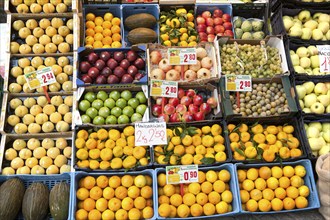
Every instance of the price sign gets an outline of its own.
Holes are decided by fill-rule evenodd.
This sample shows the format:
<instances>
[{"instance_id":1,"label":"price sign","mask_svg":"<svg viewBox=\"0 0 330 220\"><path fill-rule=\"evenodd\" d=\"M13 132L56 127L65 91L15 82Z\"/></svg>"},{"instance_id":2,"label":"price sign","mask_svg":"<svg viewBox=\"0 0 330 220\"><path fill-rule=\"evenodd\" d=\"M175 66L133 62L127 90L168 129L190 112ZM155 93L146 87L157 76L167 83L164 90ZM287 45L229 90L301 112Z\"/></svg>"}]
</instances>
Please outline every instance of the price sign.
<instances>
[{"instance_id":1,"label":"price sign","mask_svg":"<svg viewBox=\"0 0 330 220\"><path fill-rule=\"evenodd\" d=\"M176 184L185 183L198 182L198 165L184 165L180 166L166 166L166 178L167 184Z\"/></svg>"},{"instance_id":2,"label":"price sign","mask_svg":"<svg viewBox=\"0 0 330 220\"><path fill-rule=\"evenodd\" d=\"M330 72L330 45L317 45L319 61L320 65L320 72Z\"/></svg>"},{"instance_id":3,"label":"price sign","mask_svg":"<svg viewBox=\"0 0 330 220\"><path fill-rule=\"evenodd\" d=\"M37 89L37 88L52 84L56 82L56 79L54 75L51 67L47 67L40 70L25 74L24 76L25 76L27 82L30 89Z\"/></svg>"},{"instance_id":4,"label":"price sign","mask_svg":"<svg viewBox=\"0 0 330 220\"><path fill-rule=\"evenodd\" d=\"M225 75L225 81L226 91L248 91L252 91L252 85L251 76L249 75Z\"/></svg>"},{"instance_id":5,"label":"price sign","mask_svg":"<svg viewBox=\"0 0 330 220\"><path fill-rule=\"evenodd\" d=\"M156 123L136 123L135 126L135 146L160 145L166 145L167 143L166 123L164 122L158 122Z\"/></svg>"},{"instance_id":6,"label":"price sign","mask_svg":"<svg viewBox=\"0 0 330 220\"><path fill-rule=\"evenodd\" d=\"M169 61L170 65L192 65L197 63L197 61L196 48L170 48L168 49L168 53Z\"/></svg>"},{"instance_id":7,"label":"price sign","mask_svg":"<svg viewBox=\"0 0 330 220\"><path fill-rule=\"evenodd\" d=\"M151 97L152 96L164 97L177 98L178 88L178 82L175 81L171 81L157 80L152 79L150 83L151 89L150 88L151 93Z\"/></svg>"}]
</instances>

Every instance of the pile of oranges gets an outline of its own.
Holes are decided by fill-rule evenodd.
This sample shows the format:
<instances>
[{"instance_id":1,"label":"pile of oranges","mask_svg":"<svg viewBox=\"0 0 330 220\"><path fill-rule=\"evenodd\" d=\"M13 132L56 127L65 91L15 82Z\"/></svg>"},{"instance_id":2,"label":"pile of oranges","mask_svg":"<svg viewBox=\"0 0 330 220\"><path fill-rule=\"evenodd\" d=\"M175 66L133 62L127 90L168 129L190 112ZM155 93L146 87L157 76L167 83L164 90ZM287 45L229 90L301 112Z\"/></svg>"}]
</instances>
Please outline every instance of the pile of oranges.
<instances>
[{"instance_id":1,"label":"pile of oranges","mask_svg":"<svg viewBox=\"0 0 330 220\"><path fill-rule=\"evenodd\" d=\"M181 194L180 189L180 185L176 185L166 184L166 175L163 173L159 173L157 177L158 187L158 212L161 217L170 218L178 217L183 218L203 216L209 216L217 214L223 214L232 211L232 207L233 195L230 189L229 183L231 178L230 172L226 169L219 170L221 171L210 170L206 172L198 171L198 177L199 181L183 185L183 197Z\"/></svg>"},{"instance_id":2,"label":"pile of oranges","mask_svg":"<svg viewBox=\"0 0 330 220\"><path fill-rule=\"evenodd\" d=\"M270 125L264 126L260 124L257 124L250 126L243 123L239 125L228 124L229 137L230 141L230 146L235 160L247 160L245 159L254 160L259 160L263 159L267 162L273 162L279 157L282 159L289 159L298 157L302 156L302 151L303 150L299 149L300 143L298 139L294 135L294 127L291 125L280 126Z\"/></svg>"},{"instance_id":3,"label":"pile of oranges","mask_svg":"<svg viewBox=\"0 0 330 220\"><path fill-rule=\"evenodd\" d=\"M240 188L240 196L243 210L251 212L263 212L287 210L307 208L308 203L309 188L304 183L303 177L306 175L306 171L305 167L301 165L294 166L285 166L282 168L275 166L271 168L263 166L258 169L256 168L251 168L246 170L239 169L237 174Z\"/></svg>"},{"instance_id":4,"label":"pile of oranges","mask_svg":"<svg viewBox=\"0 0 330 220\"><path fill-rule=\"evenodd\" d=\"M164 148L164 146L155 146L154 150L155 156L155 161L159 164L164 165L168 164L173 165L181 164L182 165L186 165L195 164L199 165L206 164L212 164L220 162L223 162L227 160L227 156L225 152L224 138L222 135L222 127L218 124L214 124L211 126L204 126L201 128L191 127L185 128L181 127L177 127L174 129L167 129L167 134L169 141L168 145Z\"/></svg>"},{"instance_id":5,"label":"pile of oranges","mask_svg":"<svg viewBox=\"0 0 330 220\"><path fill-rule=\"evenodd\" d=\"M77 203L77 209L75 216L77 220L88 219L102 219L106 220L119 219L149 219L154 216L153 203L152 197L153 193L152 184L152 177L148 175L143 175L131 176L133 175L116 176L116 175L109 177L102 175L97 177L91 176L87 176L79 180L79 187L76 193Z\"/></svg>"},{"instance_id":6,"label":"pile of oranges","mask_svg":"<svg viewBox=\"0 0 330 220\"><path fill-rule=\"evenodd\" d=\"M116 129L110 129L108 132L106 129L102 128L96 131L91 131L89 132L83 129L78 131L75 141L75 147L77 148L76 155L77 160L76 165L80 168L89 168L93 170L100 169L104 170L113 169L130 169L139 166L145 166L150 163L148 155L149 151L149 147L145 146L135 146L135 130L133 126L128 126L124 128L122 132Z\"/></svg>"},{"instance_id":7,"label":"pile of oranges","mask_svg":"<svg viewBox=\"0 0 330 220\"><path fill-rule=\"evenodd\" d=\"M92 13L88 13L86 16L86 20L85 27L86 25L85 38L85 46L95 48L119 48L122 46L121 41L121 19L117 17L114 17L112 13L108 12L109 13L105 13L103 17L99 16L96 16Z\"/></svg>"}]
</instances>

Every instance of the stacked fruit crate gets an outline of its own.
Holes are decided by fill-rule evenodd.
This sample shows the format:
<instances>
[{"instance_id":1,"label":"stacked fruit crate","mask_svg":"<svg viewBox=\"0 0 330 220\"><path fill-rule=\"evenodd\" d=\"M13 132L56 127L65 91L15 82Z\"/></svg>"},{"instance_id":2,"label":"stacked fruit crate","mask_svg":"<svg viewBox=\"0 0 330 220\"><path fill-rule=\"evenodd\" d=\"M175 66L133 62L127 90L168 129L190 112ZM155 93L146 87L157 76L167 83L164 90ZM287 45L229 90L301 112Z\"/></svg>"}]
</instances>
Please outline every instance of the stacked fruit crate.
<instances>
[{"instance_id":1,"label":"stacked fruit crate","mask_svg":"<svg viewBox=\"0 0 330 220\"><path fill-rule=\"evenodd\" d=\"M0 170L2 174L0 178L2 185L2 200L12 201L14 205L14 211L2 206L1 216L5 219L18 217L31 218L55 218L59 216L66 218L71 213L70 190L72 163L72 113L74 102L73 92L76 87L75 83L76 58L74 54L77 47L77 31L74 27L77 22L74 17L76 10L71 1L61 0L59 1L5 1L5 10L7 14L7 21L9 28L5 70L1 118L1 129L2 137L0 149L1 159ZM23 193L13 197L10 192L14 193L16 189L22 189ZM61 211L53 208L59 206ZM47 84L50 81L54 83Z\"/></svg>"}]
</instances>

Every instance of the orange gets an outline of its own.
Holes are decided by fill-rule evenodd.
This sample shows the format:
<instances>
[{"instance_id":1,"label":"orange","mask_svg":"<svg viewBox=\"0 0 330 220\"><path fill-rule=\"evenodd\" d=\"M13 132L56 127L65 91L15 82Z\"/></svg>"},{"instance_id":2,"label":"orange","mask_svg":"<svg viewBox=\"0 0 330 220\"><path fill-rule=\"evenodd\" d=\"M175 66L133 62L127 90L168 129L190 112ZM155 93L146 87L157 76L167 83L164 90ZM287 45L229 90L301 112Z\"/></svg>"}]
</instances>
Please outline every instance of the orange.
<instances>
[{"instance_id":1,"label":"orange","mask_svg":"<svg viewBox=\"0 0 330 220\"><path fill-rule=\"evenodd\" d=\"M102 213L102 219L105 220L111 220L115 218L115 216L114 212L108 209L106 210Z\"/></svg>"},{"instance_id":2,"label":"orange","mask_svg":"<svg viewBox=\"0 0 330 220\"><path fill-rule=\"evenodd\" d=\"M101 26L103 22L103 18L99 16L95 18L94 21L95 24Z\"/></svg>"},{"instance_id":3,"label":"orange","mask_svg":"<svg viewBox=\"0 0 330 220\"><path fill-rule=\"evenodd\" d=\"M162 204L158 207L158 212L160 216L165 218L168 217L169 217L171 210L171 208L169 204L164 204L166 203Z\"/></svg>"},{"instance_id":4,"label":"orange","mask_svg":"<svg viewBox=\"0 0 330 220\"><path fill-rule=\"evenodd\" d=\"M86 20L89 21L94 21L95 19L95 15L92 13L88 13L86 16Z\"/></svg>"},{"instance_id":5,"label":"orange","mask_svg":"<svg viewBox=\"0 0 330 220\"><path fill-rule=\"evenodd\" d=\"M280 187L276 189L275 190L275 194L276 198L283 199L286 197L286 190L284 188Z\"/></svg>"},{"instance_id":6,"label":"orange","mask_svg":"<svg viewBox=\"0 0 330 220\"><path fill-rule=\"evenodd\" d=\"M183 203L189 206L193 205L194 203L195 205L196 200L195 195L194 195L191 193L185 193L183 197Z\"/></svg>"},{"instance_id":7,"label":"orange","mask_svg":"<svg viewBox=\"0 0 330 220\"><path fill-rule=\"evenodd\" d=\"M261 200L263 196L261 191L258 189L252 189L254 190L250 191L250 198L256 200L254 201L258 201Z\"/></svg>"},{"instance_id":8,"label":"orange","mask_svg":"<svg viewBox=\"0 0 330 220\"><path fill-rule=\"evenodd\" d=\"M249 141L250 139L250 134L249 133L244 131L244 133L243 131L240 135L240 140L244 143Z\"/></svg>"},{"instance_id":9,"label":"orange","mask_svg":"<svg viewBox=\"0 0 330 220\"><path fill-rule=\"evenodd\" d=\"M134 202L132 198L128 197L127 197L123 199L121 204L123 209L128 211L132 209L134 205Z\"/></svg>"},{"instance_id":10,"label":"orange","mask_svg":"<svg viewBox=\"0 0 330 220\"><path fill-rule=\"evenodd\" d=\"M302 151L299 149L291 149L290 152L292 158L297 157L303 156L302 155Z\"/></svg>"},{"instance_id":11,"label":"orange","mask_svg":"<svg viewBox=\"0 0 330 220\"><path fill-rule=\"evenodd\" d=\"M95 24L93 21L87 21L85 24L87 29L94 29L96 25Z\"/></svg>"},{"instance_id":12,"label":"orange","mask_svg":"<svg viewBox=\"0 0 330 220\"><path fill-rule=\"evenodd\" d=\"M248 126L247 125L243 123L244 124L241 124L238 130L240 130L238 131L242 133L243 132L247 132L248 130Z\"/></svg>"},{"instance_id":13,"label":"orange","mask_svg":"<svg viewBox=\"0 0 330 220\"><path fill-rule=\"evenodd\" d=\"M108 201L104 198L99 198L96 202L96 209L100 211L101 212L105 211L108 207Z\"/></svg>"},{"instance_id":14,"label":"orange","mask_svg":"<svg viewBox=\"0 0 330 220\"><path fill-rule=\"evenodd\" d=\"M306 208L308 205L308 200L304 197L300 196L296 198L295 201L296 207L299 209Z\"/></svg>"},{"instance_id":15,"label":"orange","mask_svg":"<svg viewBox=\"0 0 330 220\"><path fill-rule=\"evenodd\" d=\"M109 12L108 12L106 13L105 13L103 18L104 18L105 21L111 21L113 18L113 14Z\"/></svg>"},{"instance_id":16,"label":"orange","mask_svg":"<svg viewBox=\"0 0 330 220\"><path fill-rule=\"evenodd\" d=\"M193 204L190 208L190 212L193 217L197 217L202 215L203 213L203 207L199 204Z\"/></svg>"},{"instance_id":17,"label":"orange","mask_svg":"<svg viewBox=\"0 0 330 220\"><path fill-rule=\"evenodd\" d=\"M266 131L270 134L276 135L278 132L278 128L276 126L272 125L268 126L267 125Z\"/></svg>"},{"instance_id":18,"label":"orange","mask_svg":"<svg viewBox=\"0 0 330 220\"><path fill-rule=\"evenodd\" d=\"M255 147L251 146L247 147L244 152L244 153L247 158L252 159L256 157L257 155L257 151Z\"/></svg>"},{"instance_id":19,"label":"orange","mask_svg":"<svg viewBox=\"0 0 330 220\"><path fill-rule=\"evenodd\" d=\"M94 208L95 210L95 200L91 199L92 198L88 198L84 200L83 204L84 210L89 211L93 210Z\"/></svg>"},{"instance_id":20,"label":"orange","mask_svg":"<svg viewBox=\"0 0 330 220\"><path fill-rule=\"evenodd\" d=\"M252 199L251 199L246 203L246 207L247 211L254 212L256 212L258 209L258 202Z\"/></svg>"},{"instance_id":21,"label":"orange","mask_svg":"<svg viewBox=\"0 0 330 220\"><path fill-rule=\"evenodd\" d=\"M120 200L117 198L111 198L108 202L108 207L110 210L115 212L116 211L120 209L121 205L121 200Z\"/></svg>"},{"instance_id":22,"label":"orange","mask_svg":"<svg viewBox=\"0 0 330 220\"><path fill-rule=\"evenodd\" d=\"M266 139L264 134L258 134L260 133L256 134L253 136L253 139L256 143L261 144L261 143L265 143L265 141Z\"/></svg>"},{"instance_id":23,"label":"orange","mask_svg":"<svg viewBox=\"0 0 330 220\"><path fill-rule=\"evenodd\" d=\"M87 29L85 33L87 37L88 36L89 36L93 37L95 34L95 33L94 29L88 28L90 29Z\"/></svg>"},{"instance_id":24,"label":"orange","mask_svg":"<svg viewBox=\"0 0 330 220\"><path fill-rule=\"evenodd\" d=\"M270 201L274 198L274 194L273 190L272 190L268 188L267 188L261 192L263 193L263 198L269 200Z\"/></svg>"},{"instance_id":25,"label":"orange","mask_svg":"<svg viewBox=\"0 0 330 220\"><path fill-rule=\"evenodd\" d=\"M84 138L82 139L87 140L89 135L87 131L82 129L83 130L80 130L77 134L77 138Z\"/></svg>"},{"instance_id":26,"label":"orange","mask_svg":"<svg viewBox=\"0 0 330 220\"><path fill-rule=\"evenodd\" d=\"M290 178L291 186L293 186L297 188L298 188L303 185L304 182L302 178L296 175L295 175Z\"/></svg>"},{"instance_id":27,"label":"orange","mask_svg":"<svg viewBox=\"0 0 330 220\"><path fill-rule=\"evenodd\" d=\"M299 195L304 197L308 197L310 193L309 188L306 186L304 185L298 188L299 194Z\"/></svg>"},{"instance_id":28,"label":"orange","mask_svg":"<svg viewBox=\"0 0 330 220\"><path fill-rule=\"evenodd\" d=\"M116 188L115 191L115 196L119 199L124 199L126 196L127 198L128 192L127 188L123 186L120 186Z\"/></svg>"},{"instance_id":29,"label":"orange","mask_svg":"<svg viewBox=\"0 0 330 220\"><path fill-rule=\"evenodd\" d=\"M291 153L289 148L287 147L281 147L279 151L279 154L282 159L287 159L291 157Z\"/></svg>"},{"instance_id":30,"label":"orange","mask_svg":"<svg viewBox=\"0 0 330 220\"><path fill-rule=\"evenodd\" d=\"M232 202L233 196L231 192L232 191L226 190L221 194L221 200L224 201L229 204Z\"/></svg>"},{"instance_id":31,"label":"orange","mask_svg":"<svg viewBox=\"0 0 330 220\"><path fill-rule=\"evenodd\" d=\"M88 139L86 142L86 147L89 149L93 149L97 148L97 141L94 139Z\"/></svg>"},{"instance_id":32,"label":"orange","mask_svg":"<svg viewBox=\"0 0 330 220\"><path fill-rule=\"evenodd\" d=\"M283 176L283 172L281 168L277 166L275 166L271 168L272 176L278 179L282 177Z\"/></svg>"},{"instance_id":33,"label":"orange","mask_svg":"<svg viewBox=\"0 0 330 220\"><path fill-rule=\"evenodd\" d=\"M75 216L77 220L84 220L88 219L88 213L87 211L83 209L79 209L76 213Z\"/></svg>"},{"instance_id":34,"label":"orange","mask_svg":"<svg viewBox=\"0 0 330 220\"><path fill-rule=\"evenodd\" d=\"M112 33L110 29L104 29L102 33L103 36L106 37L108 36L111 37Z\"/></svg>"},{"instance_id":35,"label":"orange","mask_svg":"<svg viewBox=\"0 0 330 220\"><path fill-rule=\"evenodd\" d=\"M103 193L102 189L99 187L98 186L94 186L90 191L90 198L95 199L93 200L97 200L102 197Z\"/></svg>"},{"instance_id":36,"label":"orange","mask_svg":"<svg viewBox=\"0 0 330 220\"><path fill-rule=\"evenodd\" d=\"M181 204L177 209L177 215L181 218L187 218L190 214L190 209L187 205L183 204Z\"/></svg>"},{"instance_id":37,"label":"orange","mask_svg":"<svg viewBox=\"0 0 330 220\"><path fill-rule=\"evenodd\" d=\"M247 172L247 178L253 181L257 179L258 177L258 170L255 168L250 168Z\"/></svg>"},{"instance_id":38,"label":"orange","mask_svg":"<svg viewBox=\"0 0 330 220\"><path fill-rule=\"evenodd\" d=\"M112 26L111 22L109 21L104 21L102 24L103 29L110 29Z\"/></svg>"},{"instance_id":39,"label":"orange","mask_svg":"<svg viewBox=\"0 0 330 220\"><path fill-rule=\"evenodd\" d=\"M94 42L94 38L91 36L87 36L85 39L85 44L87 44L92 45Z\"/></svg>"},{"instance_id":40,"label":"orange","mask_svg":"<svg viewBox=\"0 0 330 220\"><path fill-rule=\"evenodd\" d=\"M85 188L79 188L77 191L76 195L79 200L84 200L88 198L89 196L89 191Z\"/></svg>"},{"instance_id":41,"label":"orange","mask_svg":"<svg viewBox=\"0 0 330 220\"><path fill-rule=\"evenodd\" d=\"M105 45L111 45L112 41L112 38L109 36L107 36L102 39L102 43Z\"/></svg>"},{"instance_id":42,"label":"orange","mask_svg":"<svg viewBox=\"0 0 330 220\"><path fill-rule=\"evenodd\" d=\"M243 170L238 170L237 173L239 182L241 183L242 182L246 179L246 172Z\"/></svg>"},{"instance_id":43,"label":"orange","mask_svg":"<svg viewBox=\"0 0 330 220\"><path fill-rule=\"evenodd\" d=\"M251 128L251 131L255 134L261 134L263 131L264 130L261 124L258 124L254 126Z\"/></svg>"},{"instance_id":44,"label":"orange","mask_svg":"<svg viewBox=\"0 0 330 220\"><path fill-rule=\"evenodd\" d=\"M84 178L83 183L83 184L86 189L92 189L95 185L96 181L94 177L90 176L88 176Z\"/></svg>"},{"instance_id":45,"label":"orange","mask_svg":"<svg viewBox=\"0 0 330 220\"><path fill-rule=\"evenodd\" d=\"M267 162L273 162L275 159L275 153L271 150L265 150L263 153L263 159Z\"/></svg>"},{"instance_id":46,"label":"orange","mask_svg":"<svg viewBox=\"0 0 330 220\"><path fill-rule=\"evenodd\" d=\"M173 195L175 193L175 189L174 185L168 184L164 186L164 194L169 197Z\"/></svg>"},{"instance_id":47,"label":"orange","mask_svg":"<svg viewBox=\"0 0 330 220\"><path fill-rule=\"evenodd\" d=\"M278 179L274 178L276 177L271 177L266 181L267 183L267 187L274 190L278 187L279 184Z\"/></svg>"},{"instance_id":48,"label":"orange","mask_svg":"<svg viewBox=\"0 0 330 220\"><path fill-rule=\"evenodd\" d=\"M119 209L115 214L115 219L121 219L125 220L128 219L128 215L127 211L123 209Z\"/></svg>"},{"instance_id":49,"label":"orange","mask_svg":"<svg viewBox=\"0 0 330 220\"><path fill-rule=\"evenodd\" d=\"M248 191L244 190L240 190L241 203L242 202L244 205L249 199L250 201L250 193Z\"/></svg>"},{"instance_id":50,"label":"orange","mask_svg":"<svg viewBox=\"0 0 330 220\"><path fill-rule=\"evenodd\" d=\"M291 210L295 208L295 201L291 198L288 197L283 200L283 205L285 210Z\"/></svg>"},{"instance_id":51,"label":"orange","mask_svg":"<svg viewBox=\"0 0 330 220\"><path fill-rule=\"evenodd\" d=\"M208 201L213 204L215 205L219 203L221 199L221 197L219 193L214 191L212 191L212 192L208 194Z\"/></svg>"},{"instance_id":52,"label":"orange","mask_svg":"<svg viewBox=\"0 0 330 220\"><path fill-rule=\"evenodd\" d=\"M278 198L274 198L271 202L272 210L277 211L281 211L283 208L283 204L282 200Z\"/></svg>"},{"instance_id":53,"label":"orange","mask_svg":"<svg viewBox=\"0 0 330 220\"><path fill-rule=\"evenodd\" d=\"M152 218L152 217L154 214L153 208L151 207L145 207L142 211L142 216L144 219L148 219Z\"/></svg>"},{"instance_id":54,"label":"orange","mask_svg":"<svg viewBox=\"0 0 330 220\"><path fill-rule=\"evenodd\" d=\"M103 43L100 41L95 41L93 45L93 48L97 49L98 48L102 48L103 47Z\"/></svg>"},{"instance_id":55,"label":"orange","mask_svg":"<svg viewBox=\"0 0 330 220\"><path fill-rule=\"evenodd\" d=\"M226 183L230 181L231 176L228 170L222 169L224 170L222 170L218 173L218 177L220 181L221 180Z\"/></svg>"},{"instance_id":56,"label":"orange","mask_svg":"<svg viewBox=\"0 0 330 220\"><path fill-rule=\"evenodd\" d=\"M258 206L260 211L263 212L267 212L271 210L271 204L269 200L265 199L260 199L262 200L258 201Z\"/></svg>"},{"instance_id":57,"label":"orange","mask_svg":"<svg viewBox=\"0 0 330 220\"><path fill-rule=\"evenodd\" d=\"M292 186L291 186L286 189L287 197L294 199L296 199L299 195L299 191L296 187Z\"/></svg>"},{"instance_id":58,"label":"orange","mask_svg":"<svg viewBox=\"0 0 330 220\"><path fill-rule=\"evenodd\" d=\"M225 188L225 183L221 180L217 180L217 181L213 183L213 190L216 192L220 193L224 192Z\"/></svg>"},{"instance_id":59,"label":"orange","mask_svg":"<svg viewBox=\"0 0 330 220\"><path fill-rule=\"evenodd\" d=\"M243 181L242 185L243 189L247 190L249 192L254 189L254 182L252 180L248 179L247 179Z\"/></svg>"},{"instance_id":60,"label":"orange","mask_svg":"<svg viewBox=\"0 0 330 220\"><path fill-rule=\"evenodd\" d=\"M111 28L112 35L113 34L122 32L121 31L121 30L119 26L117 25L113 25Z\"/></svg>"},{"instance_id":61,"label":"orange","mask_svg":"<svg viewBox=\"0 0 330 220\"><path fill-rule=\"evenodd\" d=\"M140 210L136 209L137 208L133 208L129 210L128 215L128 219L137 220L141 219L142 212L141 214Z\"/></svg>"},{"instance_id":62,"label":"orange","mask_svg":"<svg viewBox=\"0 0 330 220\"><path fill-rule=\"evenodd\" d=\"M170 197L170 201L171 205L175 206L176 207L177 207L182 204L183 200L181 196L182 195L176 194L175 194Z\"/></svg>"},{"instance_id":63,"label":"orange","mask_svg":"<svg viewBox=\"0 0 330 220\"><path fill-rule=\"evenodd\" d=\"M164 195L162 195L158 197L158 203L161 204L165 204L163 203L169 204L170 202L170 198ZM138 197L137 195L136 199Z\"/></svg>"},{"instance_id":64,"label":"orange","mask_svg":"<svg viewBox=\"0 0 330 220\"><path fill-rule=\"evenodd\" d=\"M204 205L208 202L208 196L204 193L199 193L196 197L196 201L199 205L203 206Z\"/></svg>"},{"instance_id":65,"label":"orange","mask_svg":"<svg viewBox=\"0 0 330 220\"><path fill-rule=\"evenodd\" d=\"M285 189L289 187L291 183L289 178L285 176L284 176L280 178L279 181L279 186Z\"/></svg>"},{"instance_id":66,"label":"orange","mask_svg":"<svg viewBox=\"0 0 330 220\"><path fill-rule=\"evenodd\" d=\"M273 134L268 134L267 133L266 138L267 143L271 145L276 143L277 139L277 137Z\"/></svg>"},{"instance_id":67,"label":"orange","mask_svg":"<svg viewBox=\"0 0 330 220\"><path fill-rule=\"evenodd\" d=\"M210 215L214 215L215 211L215 207L214 205L210 203L206 203L203 207L203 209L204 215L208 216Z\"/></svg>"},{"instance_id":68,"label":"orange","mask_svg":"<svg viewBox=\"0 0 330 220\"><path fill-rule=\"evenodd\" d=\"M110 187L105 187L107 188L103 189L103 197L108 200L109 200L114 197L114 189Z\"/></svg>"},{"instance_id":69,"label":"orange","mask_svg":"<svg viewBox=\"0 0 330 220\"><path fill-rule=\"evenodd\" d=\"M120 20L118 17L114 17L111 21L112 25L115 25L120 26L121 21Z\"/></svg>"},{"instance_id":70,"label":"orange","mask_svg":"<svg viewBox=\"0 0 330 220\"><path fill-rule=\"evenodd\" d=\"M267 184L265 180L266 179L261 178L257 178L255 181L255 188L260 190L264 190L266 188Z\"/></svg>"},{"instance_id":71,"label":"orange","mask_svg":"<svg viewBox=\"0 0 330 220\"><path fill-rule=\"evenodd\" d=\"M102 41L103 37L104 36L100 33L96 33L94 36L94 40L97 41Z\"/></svg>"},{"instance_id":72,"label":"orange","mask_svg":"<svg viewBox=\"0 0 330 220\"><path fill-rule=\"evenodd\" d=\"M190 183L188 186L188 191L193 194L196 195L201 191L201 187L199 183ZM211 187L212 189L212 184Z\"/></svg>"},{"instance_id":73,"label":"orange","mask_svg":"<svg viewBox=\"0 0 330 220\"><path fill-rule=\"evenodd\" d=\"M234 132L230 134L229 137L230 141L233 142L238 142L240 139L239 135L237 134L239 133Z\"/></svg>"}]
</instances>

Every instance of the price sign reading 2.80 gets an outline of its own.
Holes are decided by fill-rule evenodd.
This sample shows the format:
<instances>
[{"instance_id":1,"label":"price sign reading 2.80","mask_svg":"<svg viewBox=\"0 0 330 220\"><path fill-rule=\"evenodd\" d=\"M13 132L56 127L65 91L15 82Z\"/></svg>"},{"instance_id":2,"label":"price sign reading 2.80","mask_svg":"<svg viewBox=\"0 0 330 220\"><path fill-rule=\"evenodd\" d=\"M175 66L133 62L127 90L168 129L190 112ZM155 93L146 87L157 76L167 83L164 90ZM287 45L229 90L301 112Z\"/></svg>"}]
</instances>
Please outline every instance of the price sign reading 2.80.
<instances>
[{"instance_id":1,"label":"price sign reading 2.80","mask_svg":"<svg viewBox=\"0 0 330 220\"><path fill-rule=\"evenodd\" d=\"M178 82L174 81L170 81L160 80L151 79L150 84L150 95L153 96L162 97L175 98L177 97L178 87Z\"/></svg>"},{"instance_id":2,"label":"price sign reading 2.80","mask_svg":"<svg viewBox=\"0 0 330 220\"><path fill-rule=\"evenodd\" d=\"M158 145L165 145L167 144L166 123L164 122L159 122L155 123L136 123L135 126L135 146L139 146Z\"/></svg>"},{"instance_id":3,"label":"price sign reading 2.80","mask_svg":"<svg viewBox=\"0 0 330 220\"><path fill-rule=\"evenodd\" d=\"M169 64L172 65L193 65L197 63L197 61L196 48L169 48L168 50L168 54Z\"/></svg>"}]
</instances>

